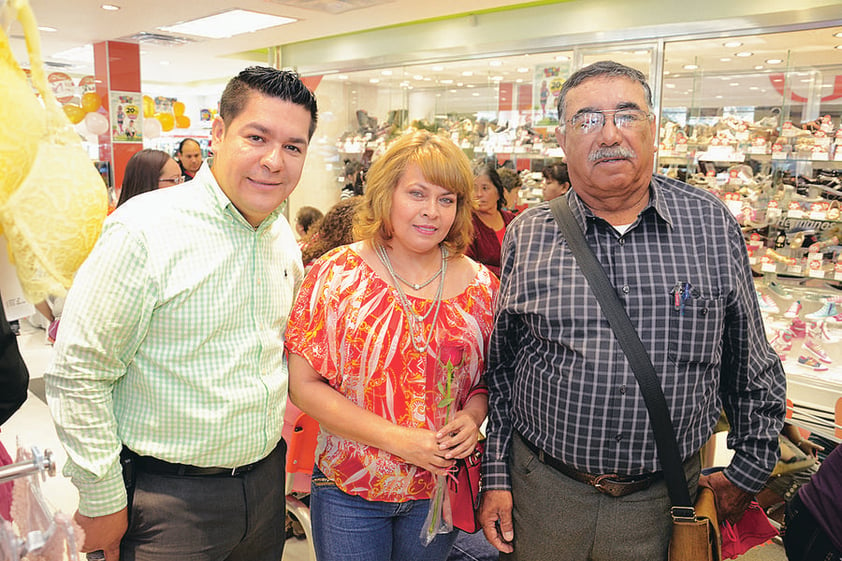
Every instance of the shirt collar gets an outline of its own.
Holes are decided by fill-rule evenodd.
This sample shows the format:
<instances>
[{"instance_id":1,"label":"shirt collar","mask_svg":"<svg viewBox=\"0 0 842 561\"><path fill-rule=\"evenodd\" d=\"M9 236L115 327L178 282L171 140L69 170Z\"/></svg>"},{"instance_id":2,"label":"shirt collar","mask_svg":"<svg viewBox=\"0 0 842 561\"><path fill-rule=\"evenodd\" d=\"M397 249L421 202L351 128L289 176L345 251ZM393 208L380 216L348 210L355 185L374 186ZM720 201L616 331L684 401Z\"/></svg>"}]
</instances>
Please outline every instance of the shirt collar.
<instances>
[{"instance_id":1,"label":"shirt collar","mask_svg":"<svg viewBox=\"0 0 842 561\"><path fill-rule=\"evenodd\" d=\"M673 221L668 207L664 199L663 190L668 187L660 176L653 175L650 184L650 195L649 200L645 208L641 211L640 215L647 213L651 209L665 222L671 227L673 227ZM597 218L588 206L587 207L572 187L565 196L568 198L568 203L575 218L579 224L583 231L587 231L587 220Z\"/></svg>"}]
</instances>

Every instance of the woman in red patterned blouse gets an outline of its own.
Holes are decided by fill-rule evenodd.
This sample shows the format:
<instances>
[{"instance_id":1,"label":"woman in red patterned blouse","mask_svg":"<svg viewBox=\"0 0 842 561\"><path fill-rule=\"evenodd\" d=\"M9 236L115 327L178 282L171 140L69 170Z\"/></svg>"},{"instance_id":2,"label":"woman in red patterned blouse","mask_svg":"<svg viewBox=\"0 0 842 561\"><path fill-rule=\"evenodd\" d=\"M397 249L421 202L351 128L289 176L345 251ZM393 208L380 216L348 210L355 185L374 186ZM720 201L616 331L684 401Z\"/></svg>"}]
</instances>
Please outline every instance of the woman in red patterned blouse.
<instances>
[{"instance_id":1,"label":"woman in red patterned blouse","mask_svg":"<svg viewBox=\"0 0 842 561\"><path fill-rule=\"evenodd\" d=\"M366 192L355 221L356 243L335 249L317 261L303 283L286 333L292 401L319 422L322 428L311 486L311 512L316 552L320 561L351 560L445 560L456 533L439 534L426 548L420 538L438 475L444 475L457 458L464 458L474 450L488 405L482 375L492 322L492 302L499 286L496 278L484 267L463 255L472 237L471 218L473 179L467 158L453 142L422 131L399 139L370 169ZM453 398L452 416L446 402Z\"/></svg>"}]
</instances>

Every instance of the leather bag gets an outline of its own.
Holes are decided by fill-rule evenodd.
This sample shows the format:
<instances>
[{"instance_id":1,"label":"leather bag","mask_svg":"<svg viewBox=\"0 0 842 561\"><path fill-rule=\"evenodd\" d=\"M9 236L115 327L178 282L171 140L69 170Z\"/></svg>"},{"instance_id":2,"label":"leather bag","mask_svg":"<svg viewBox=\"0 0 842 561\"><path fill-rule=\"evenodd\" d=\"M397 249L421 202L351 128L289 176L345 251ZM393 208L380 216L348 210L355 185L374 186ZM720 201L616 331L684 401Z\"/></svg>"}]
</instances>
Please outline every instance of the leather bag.
<instances>
[{"instance_id":1,"label":"leather bag","mask_svg":"<svg viewBox=\"0 0 842 561\"><path fill-rule=\"evenodd\" d=\"M714 494L712 490L706 487L700 487L694 507L694 518L678 519L673 518L673 531L669 547L669 561L720 561L721 555L720 536Z\"/></svg>"},{"instance_id":2,"label":"leather bag","mask_svg":"<svg viewBox=\"0 0 842 561\"><path fill-rule=\"evenodd\" d=\"M454 527L469 533L476 533L481 528L477 519L477 513L479 506L479 495L481 475L481 463L484 450L484 442L480 441L471 455L463 459L459 459L456 464L457 470L453 478L448 480L449 497Z\"/></svg>"},{"instance_id":3,"label":"leather bag","mask_svg":"<svg viewBox=\"0 0 842 561\"><path fill-rule=\"evenodd\" d=\"M652 423L657 448L672 506L673 531L669 548L669 561L721 561L721 549L714 495L711 489L699 488L696 505L692 505L673 426L665 398L651 360L607 275L588 244L568 205L567 194L550 201L550 208L566 241L600 306L629 362L639 386Z\"/></svg>"}]
</instances>

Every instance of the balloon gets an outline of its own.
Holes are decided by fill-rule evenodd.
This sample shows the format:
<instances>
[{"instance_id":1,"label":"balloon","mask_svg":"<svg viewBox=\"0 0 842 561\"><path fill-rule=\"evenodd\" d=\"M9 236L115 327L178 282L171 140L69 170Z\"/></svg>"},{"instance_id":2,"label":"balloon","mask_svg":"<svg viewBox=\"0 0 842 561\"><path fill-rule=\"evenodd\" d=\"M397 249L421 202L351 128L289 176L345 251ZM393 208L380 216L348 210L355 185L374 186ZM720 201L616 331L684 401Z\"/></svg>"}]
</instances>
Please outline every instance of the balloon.
<instances>
[{"instance_id":1,"label":"balloon","mask_svg":"<svg viewBox=\"0 0 842 561\"><path fill-rule=\"evenodd\" d=\"M101 104L101 99L96 93L92 92L87 92L82 95L81 102L82 109L87 113L96 111L100 108Z\"/></svg>"},{"instance_id":2,"label":"balloon","mask_svg":"<svg viewBox=\"0 0 842 561\"><path fill-rule=\"evenodd\" d=\"M161 123L162 129L165 132L172 130L174 128L175 122L174 116L170 113L159 113L154 116Z\"/></svg>"},{"instance_id":3,"label":"balloon","mask_svg":"<svg viewBox=\"0 0 842 561\"><path fill-rule=\"evenodd\" d=\"M185 129L190 127L191 122L189 117L183 115L179 115L175 117L176 128L180 128Z\"/></svg>"},{"instance_id":4,"label":"balloon","mask_svg":"<svg viewBox=\"0 0 842 561\"><path fill-rule=\"evenodd\" d=\"M73 125L77 124L81 122L85 117L85 112L81 106L74 104L63 104L63 109L68 118Z\"/></svg>"},{"instance_id":5,"label":"balloon","mask_svg":"<svg viewBox=\"0 0 842 561\"><path fill-rule=\"evenodd\" d=\"M162 130L162 126L159 120L154 118L147 118L143 120L143 125L142 129L143 135L146 138L152 139L160 137Z\"/></svg>"},{"instance_id":6,"label":"balloon","mask_svg":"<svg viewBox=\"0 0 842 561\"><path fill-rule=\"evenodd\" d=\"M184 115L185 108L185 104L184 103L179 101L175 101L173 104L173 110L174 114L176 117Z\"/></svg>"},{"instance_id":7,"label":"balloon","mask_svg":"<svg viewBox=\"0 0 842 561\"><path fill-rule=\"evenodd\" d=\"M143 109L143 116L146 118L150 118L154 116L155 111L155 107L154 100L150 96L144 95L142 99Z\"/></svg>"},{"instance_id":8,"label":"balloon","mask_svg":"<svg viewBox=\"0 0 842 561\"><path fill-rule=\"evenodd\" d=\"M86 115L84 119L88 132L94 135L101 135L107 133L109 128L109 123L107 118L104 114L97 112L91 112Z\"/></svg>"}]
</instances>

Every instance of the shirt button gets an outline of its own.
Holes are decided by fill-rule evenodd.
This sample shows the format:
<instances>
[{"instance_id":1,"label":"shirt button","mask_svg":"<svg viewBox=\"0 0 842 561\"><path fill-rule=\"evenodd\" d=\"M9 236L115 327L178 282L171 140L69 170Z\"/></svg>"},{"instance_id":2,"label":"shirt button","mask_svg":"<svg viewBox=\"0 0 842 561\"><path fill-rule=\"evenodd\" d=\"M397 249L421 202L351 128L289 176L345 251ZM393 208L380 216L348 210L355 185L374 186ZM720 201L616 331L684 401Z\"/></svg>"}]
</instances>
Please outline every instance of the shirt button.
<instances>
[{"instance_id":1,"label":"shirt button","mask_svg":"<svg viewBox=\"0 0 842 561\"><path fill-rule=\"evenodd\" d=\"M619 389L620 393L624 395L626 392L626 385L621 385Z\"/></svg>"},{"instance_id":2,"label":"shirt button","mask_svg":"<svg viewBox=\"0 0 842 561\"><path fill-rule=\"evenodd\" d=\"M622 292L625 294L629 294L630 290L630 288L628 285L624 285L622 288Z\"/></svg>"},{"instance_id":3,"label":"shirt button","mask_svg":"<svg viewBox=\"0 0 842 561\"><path fill-rule=\"evenodd\" d=\"M625 242L625 239L620 237L618 241L619 245L624 246Z\"/></svg>"},{"instance_id":4,"label":"shirt button","mask_svg":"<svg viewBox=\"0 0 842 561\"><path fill-rule=\"evenodd\" d=\"M615 439L617 442L621 441L623 437L622 434L617 434L615 437Z\"/></svg>"},{"instance_id":5,"label":"shirt button","mask_svg":"<svg viewBox=\"0 0 842 561\"><path fill-rule=\"evenodd\" d=\"M706 316L708 312L708 310L707 308L703 308L699 310L699 315Z\"/></svg>"}]
</instances>

